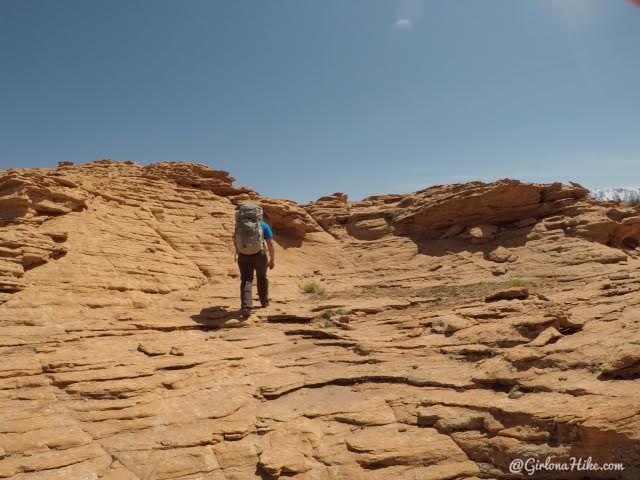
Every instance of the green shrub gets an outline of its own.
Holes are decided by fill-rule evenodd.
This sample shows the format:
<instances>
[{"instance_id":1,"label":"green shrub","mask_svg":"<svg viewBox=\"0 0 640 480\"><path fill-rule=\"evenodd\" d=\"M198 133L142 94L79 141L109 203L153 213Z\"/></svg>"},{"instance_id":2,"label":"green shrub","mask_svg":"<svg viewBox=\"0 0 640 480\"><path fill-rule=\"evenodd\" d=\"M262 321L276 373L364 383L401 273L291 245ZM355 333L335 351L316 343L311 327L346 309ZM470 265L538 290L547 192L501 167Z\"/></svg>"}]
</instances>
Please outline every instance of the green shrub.
<instances>
[{"instance_id":1,"label":"green shrub","mask_svg":"<svg viewBox=\"0 0 640 480\"><path fill-rule=\"evenodd\" d=\"M347 313L344 309L329 309L324 311L322 315L321 315L323 319L328 320L332 317L335 316L348 314Z\"/></svg>"},{"instance_id":2,"label":"green shrub","mask_svg":"<svg viewBox=\"0 0 640 480\"><path fill-rule=\"evenodd\" d=\"M336 322L330 319L324 319L322 325L325 328L336 328L337 326Z\"/></svg>"},{"instance_id":3,"label":"green shrub","mask_svg":"<svg viewBox=\"0 0 640 480\"><path fill-rule=\"evenodd\" d=\"M512 287L524 287L526 284L526 282L522 280L518 279L513 279L509 281L509 285Z\"/></svg>"},{"instance_id":4,"label":"green shrub","mask_svg":"<svg viewBox=\"0 0 640 480\"><path fill-rule=\"evenodd\" d=\"M321 296L326 293L325 288L320 285L319 283L315 282L309 282L304 284L300 285L300 289L307 294L311 294Z\"/></svg>"}]
</instances>

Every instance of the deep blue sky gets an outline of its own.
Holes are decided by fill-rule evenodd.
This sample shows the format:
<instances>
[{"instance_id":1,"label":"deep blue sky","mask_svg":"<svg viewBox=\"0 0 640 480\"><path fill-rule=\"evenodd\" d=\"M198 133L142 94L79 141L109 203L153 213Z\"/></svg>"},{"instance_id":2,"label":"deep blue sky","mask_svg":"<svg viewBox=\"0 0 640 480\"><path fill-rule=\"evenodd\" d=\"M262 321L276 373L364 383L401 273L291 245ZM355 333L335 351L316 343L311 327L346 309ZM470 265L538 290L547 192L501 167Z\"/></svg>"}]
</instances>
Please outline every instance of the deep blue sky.
<instances>
[{"instance_id":1,"label":"deep blue sky","mask_svg":"<svg viewBox=\"0 0 640 480\"><path fill-rule=\"evenodd\" d=\"M180 160L203 163L232 172L239 185L248 185L267 195L305 201L340 190L358 198L369 194L413 191L433 184L512 177L535 181L574 180L591 187L640 185L640 9L623 0L0 0L0 168L54 166L59 159L83 162L101 158L150 162Z\"/></svg>"}]
</instances>

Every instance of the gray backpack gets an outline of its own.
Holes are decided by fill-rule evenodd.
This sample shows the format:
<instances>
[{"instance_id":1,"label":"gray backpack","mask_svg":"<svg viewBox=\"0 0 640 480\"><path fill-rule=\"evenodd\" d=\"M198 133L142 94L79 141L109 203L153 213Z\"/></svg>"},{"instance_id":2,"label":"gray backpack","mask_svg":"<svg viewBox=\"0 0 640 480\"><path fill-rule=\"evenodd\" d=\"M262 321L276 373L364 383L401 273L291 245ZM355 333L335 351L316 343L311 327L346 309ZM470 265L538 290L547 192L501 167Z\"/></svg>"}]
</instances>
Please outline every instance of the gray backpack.
<instances>
[{"instance_id":1,"label":"gray backpack","mask_svg":"<svg viewBox=\"0 0 640 480\"><path fill-rule=\"evenodd\" d=\"M259 253L263 250L263 231L262 227L263 217L263 212L261 207L253 204L247 204L239 207L236 213L235 238L236 249L239 254L251 255Z\"/></svg>"}]
</instances>

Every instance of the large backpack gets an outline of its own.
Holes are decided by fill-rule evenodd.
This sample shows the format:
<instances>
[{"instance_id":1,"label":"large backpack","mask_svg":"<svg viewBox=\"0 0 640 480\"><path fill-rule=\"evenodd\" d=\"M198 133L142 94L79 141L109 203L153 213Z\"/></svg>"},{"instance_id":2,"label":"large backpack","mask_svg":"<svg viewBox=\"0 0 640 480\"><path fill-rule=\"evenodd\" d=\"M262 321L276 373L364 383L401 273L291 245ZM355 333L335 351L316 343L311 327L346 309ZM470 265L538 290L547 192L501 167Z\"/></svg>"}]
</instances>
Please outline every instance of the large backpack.
<instances>
[{"instance_id":1,"label":"large backpack","mask_svg":"<svg viewBox=\"0 0 640 480\"><path fill-rule=\"evenodd\" d=\"M263 217L263 212L261 207L253 204L246 204L239 207L236 213L235 238L236 249L239 254L251 255L259 253L263 250L263 231L262 227Z\"/></svg>"}]
</instances>

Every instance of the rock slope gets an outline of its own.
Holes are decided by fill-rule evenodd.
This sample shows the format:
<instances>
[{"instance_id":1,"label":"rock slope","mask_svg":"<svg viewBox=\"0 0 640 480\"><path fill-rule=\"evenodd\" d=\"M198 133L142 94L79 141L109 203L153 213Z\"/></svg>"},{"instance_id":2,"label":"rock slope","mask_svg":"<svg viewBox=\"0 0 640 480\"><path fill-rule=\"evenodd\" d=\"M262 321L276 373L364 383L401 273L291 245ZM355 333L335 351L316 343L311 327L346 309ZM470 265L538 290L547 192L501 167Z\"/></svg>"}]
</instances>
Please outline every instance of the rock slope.
<instances>
[{"instance_id":1,"label":"rock slope","mask_svg":"<svg viewBox=\"0 0 640 480\"><path fill-rule=\"evenodd\" d=\"M433 187L413 194L379 196L352 203L343 193L324 197L309 205L263 198L251 189L235 187L229 174L186 163L165 163L148 166L104 160L80 166L61 164L58 169L12 170L0 174L0 455L0 478L137 480L166 479L475 479L479 478L632 479L640 478L640 211L595 202L580 185L533 185L510 180ZM272 304L243 322L238 315L238 274L229 240L235 206L244 201L261 202L277 235L277 268L271 272ZM528 457L561 461L574 457L624 464L625 471L537 472L534 477L509 473L511 460Z\"/></svg>"}]
</instances>

